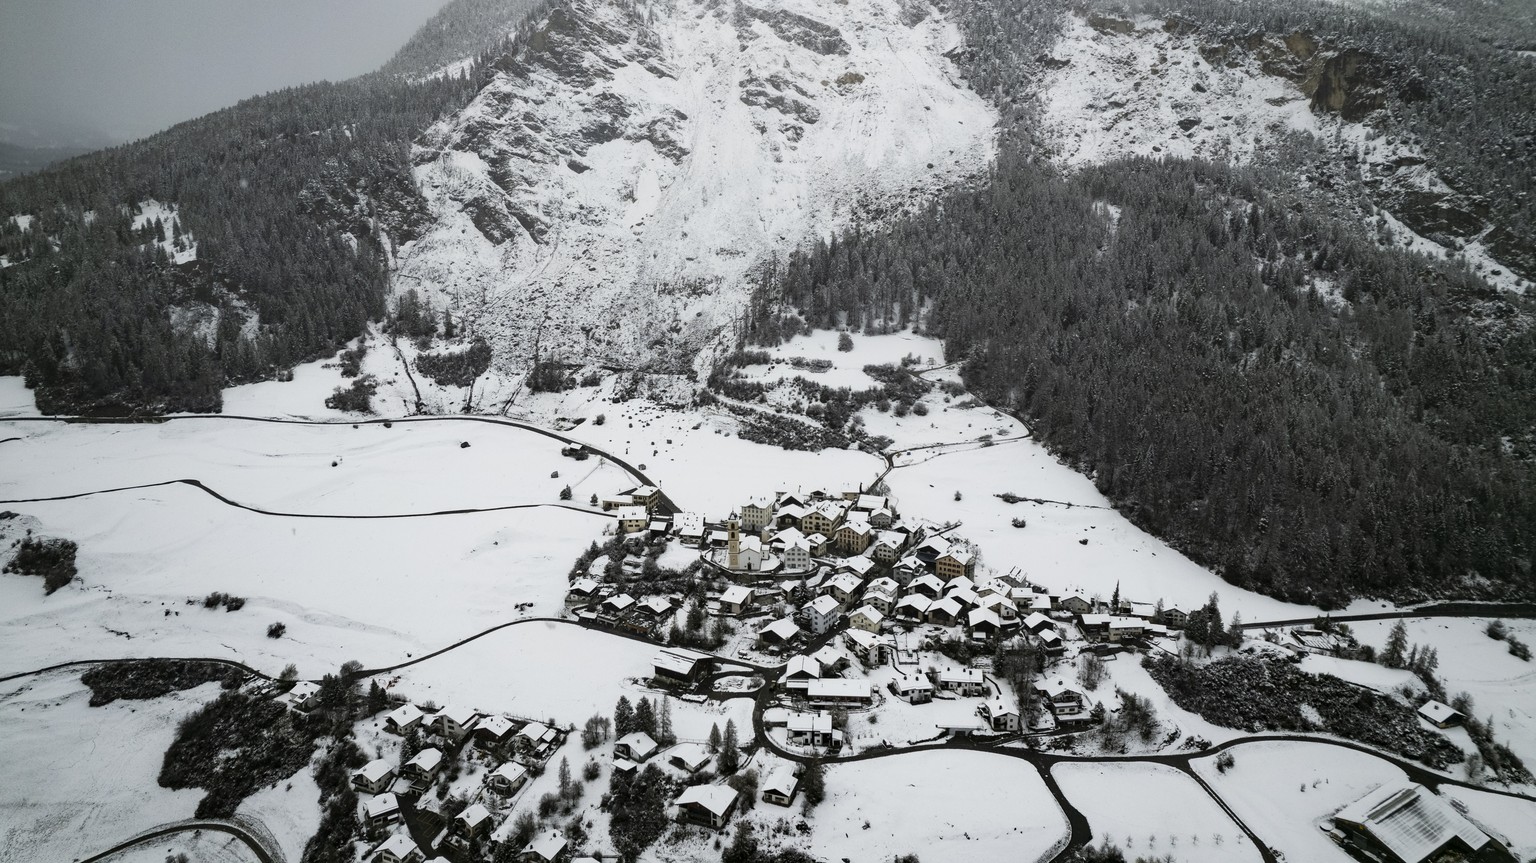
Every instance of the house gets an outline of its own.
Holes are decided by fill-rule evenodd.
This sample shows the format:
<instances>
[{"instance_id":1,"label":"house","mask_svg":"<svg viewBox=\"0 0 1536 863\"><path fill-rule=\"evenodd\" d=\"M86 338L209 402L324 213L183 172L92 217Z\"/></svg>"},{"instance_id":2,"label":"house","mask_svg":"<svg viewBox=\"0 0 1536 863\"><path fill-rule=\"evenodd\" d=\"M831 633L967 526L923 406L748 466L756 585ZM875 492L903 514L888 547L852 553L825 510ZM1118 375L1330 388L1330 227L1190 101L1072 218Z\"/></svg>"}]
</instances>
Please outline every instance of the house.
<instances>
[{"instance_id":1,"label":"house","mask_svg":"<svg viewBox=\"0 0 1536 863\"><path fill-rule=\"evenodd\" d=\"M932 574L925 574L915 578L907 584L909 595L916 594L924 596L931 600L938 600L943 594L945 584Z\"/></svg>"},{"instance_id":2,"label":"house","mask_svg":"<svg viewBox=\"0 0 1536 863\"><path fill-rule=\"evenodd\" d=\"M864 630L877 635L885 618L883 613L869 604L865 604L849 614L849 627Z\"/></svg>"},{"instance_id":3,"label":"house","mask_svg":"<svg viewBox=\"0 0 1536 863\"><path fill-rule=\"evenodd\" d=\"M873 698L871 687L866 681L838 679L811 680L807 687L807 698L813 706L866 706L872 702Z\"/></svg>"},{"instance_id":4,"label":"house","mask_svg":"<svg viewBox=\"0 0 1536 863\"><path fill-rule=\"evenodd\" d=\"M371 794L379 794L388 789L395 779L396 773L393 766L387 761L383 759L375 759L357 770L352 775L352 786L359 792Z\"/></svg>"},{"instance_id":5,"label":"house","mask_svg":"<svg viewBox=\"0 0 1536 863\"><path fill-rule=\"evenodd\" d=\"M425 855L412 839L408 833L403 832L393 834L372 851L372 859L381 863L421 863L425 859Z\"/></svg>"},{"instance_id":6,"label":"house","mask_svg":"<svg viewBox=\"0 0 1536 863\"><path fill-rule=\"evenodd\" d=\"M1400 780L1383 784L1333 815L1333 823L1350 843L1370 858L1397 863L1421 863L1432 860L1513 859L1507 852L1495 855L1480 854L1492 840L1438 795L1413 782Z\"/></svg>"},{"instance_id":7,"label":"house","mask_svg":"<svg viewBox=\"0 0 1536 863\"><path fill-rule=\"evenodd\" d=\"M877 664L884 661L884 652L883 645L878 636L861 629L849 629L844 631L843 638L844 644L857 656L865 662Z\"/></svg>"},{"instance_id":8,"label":"house","mask_svg":"<svg viewBox=\"0 0 1536 863\"><path fill-rule=\"evenodd\" d=\"M1078 626L1083 635L1090 638L1102 638L1107 637L1112 618L1109 614L1093 613L1087 613L1078 615Z\"/></svg>"},{"instance_id":9,"label":"house","mask_svg":"<svg viewBox=\"0 0 1536 863\"><path fill-rule=\"evenodd\" d=\"M710 673L714 666L714 657L709 654L685 648L675 647L663 647L653 659L654 677L660 680L691 685Z\"/></svg>"},{"instance_id":10,"label":"house","mask_svg":"<svg viewBox=\"0 0 1536 863\"><path fill-rule=\"evenodd\" d=\"M820 557L825 555L829 552L831 541L826 535L820 532L812 532L806 536L806 541L809 545L811 555Z\"/></svg>"},{"instance_id":11,"label":"house","mask_svg":"<svg viewBox=\"0 0 1536 863\"><path fill-rule=\"evenodd\" d=\"M620 507L614 511L620 533L627 534L642 532L648 528L650 517L649 513L644 506L631 505Z\"/></svg>"},{"instance_id":12,"label":"house","mask_svg":"<svg viewBox=\"0 0 1536 863\"><path fill-rule=\"evenodd\" d=\"M834 543L842 553L853 555L863 553L869 546L875 537L875 530L867 521L859 520L849 520L837 528L834 534Z\"/></svg>"},{"instance_id":13,"label":"house","mask_svg":"<svg viewBox=\"0 0 1536 863\"><path fill-rule=\"evenodd\" d=\"M761 797L766 802L786 807L791 805L798 789L800 775L794 768L793 764L785 762L778 764L763 777Z\"/></svg>"},{"instance_id":14,"label":"house","mask_svg":"<svg viewBox=\"0 0 1536 863\"><path fill-rule=\"evenodd\" d=\"M527 769L518 763L509 761L501 765L489 774L486 779L486 785L499 794L508 795L514 794L526 784L530 778Z\"/></svg>"},{"instance_id":15,"label":"house","mask_svg":"<svg viewBox=\"0 0 1536 863\"><path fill-rule=\"evenodd\" d=\"M525 863L554 863L564 853L568 842L559 830L551 830L534 838L522 852L520 856Z\"/></svg>"},{"instance_id":16,"label":"house","mask_svg":"<svg viewBox=\"0 0 1536 863\"><path fill-rule=\"evenodd\" d=\"M810 569L813 550L812 545L806 537L799 537L783 543L782 554L785 568L792 571L801 571Z\"/></svg>"},{"instance_id":17,"label":"house","mask_svg":"<svg viewBox=\"0 0 1536 863\"><path fill-rule=\"evenodd\" d=\"M649 485L645 485L630 490L622 494L628 497L633 504L642 506L649 512L654 511L661 503L661 492L659 488Z\"/></svg>"},{"instance_id":18,"label":"house","mask_svg":"<svg viewBox=\"0 0 1536 863\"><path fill-rule=\"evenodd\" d=\"M750 496L739 510L739 518L742 529L748 532L760 532L771 523L774 512L774 501L766 496Z\"/></svg>"},{"instance_id":19,"label":"house","mask_svg":"<svg viewBox=\"0 0 1536 863\"><path fill-rule=\"evenodd\" d=\"M822 674L822 668L819 662L808 656L802 655L791 657L787 664L782 678L785 682L786 687L791 687L797 683L802 685L810 680L819 679Z\"/></svg>"},{"instance_id":20,"label":"house","mask_svg":"<svg viewBox=\"0 0 1536 863\"><path fill-rule=\"evenodd\" d=\"M786 617L774 621L763 628L759 631L759 638L768 645L784 646L789 644L801 635L801 630L792 618Z\"/></svg>"},{"instance_id":21,"label":"house","mask_svg":"<svg viewBox=\"0 0 1536 863\"><path fill-rule=\"evenodd\" d=\"M728 786L718 785L698 785L687 788L676 800L680 820L719 830L725 826L737 804L738 795L736 791Z\"/></svg>"},{"instance_id":22,"label":"house","mask_svg":"<svg viewBox=\"0 0 1536 863\"><path fill-rule=\"evenodd\" d=\"M818 533L828 537L834 536L837 529L844 521L847 505L836 501L824 500L810 507L800 521L800 529L808 535Z\"/></svg>"},{"instance_id":23,"label":"house","mask_svg":"<svg viewBox=\"0 0 1536 863\"><path fill-rule=\"evenodd\" d=\"M514 743L519 750L529 753L538 754L551 748L558 740L559 735L558 731L540 722L530 722L518 731L514 739Z\"/></svg>"},{"instance_id":24,"label":"house","mask_svg":"<svg viewBox=\"0 0 1536 863\"><path fill-rule=\"evenodd\" d=\"M880 531L870 545L868 552L871 558L877 562L888 566L893 565L897 562L904 547L904 535L888 531Z\"/></svg>"},{"instance_id":25,"label":"house","mask_svg":"<svg viewBox=\"0 0 1536 863\"><path fill-rule=\"evenodd\" d=\"M1053 680L1043 680L1035 684L1036 692L1041 699L1048 704L1053 715L1059 719L1080 717L1084 712L1084 700L1082 694L1068 685L1062 679L1058 678Z\"/></svg>"},{"instance_id":26,"label":"house","mask_svg":"<svg viewBox=\"0 0 1536 863\"><path fill-rule=\"evenodd\" d=\"M806 625L813 635L821 635L830 630L836 622L840 615L840 606L832 596L824 595L816 598L800 610L802 614Z\"/></svg>"},{"instance_id":27,"label":"house","mask_svg":"<svg viewBox=\"0 0 1536 863\"><path fill-rule=\"evenodd\" d=\"M404 704L387 714L384 721L384 728L387 732L403 736L419 727L424 719L425 714L413 704Z\"/></svg>"},{"instance_id":28,"label":"house","mask_svg":"<svg viewBox=\"0 0 1536 863\"><path fill-rule=\"evenodd\" d=\"M674 516L673 525L673 532L683 545L695 547L702 545L705 532L705 520L703 514L695 512L679 512Z\"/></svg>"},{"instance_id":29,"label":"house","mask_svg":"<svg viewBox=\"0 0 1536 863\"><path fill-rule=\"evenodd\" d=\"M964 696L983 696L988 694L989 689L986 682L984 673L978 669L940 671L938 678L938 687L942 690L952 692Z\"/></svg>"},{"instance_id":30,"label":"house","mask_svg":"<svg viewBox=\"0 0 1536 863\"><path fill-rule=\"evenodd\" d=\"M450 828L450 835L461 847L478 838L489 835L494 826L493 816L485 806L479 803L474 803L462 810L454 819Z\"/></svg>"},{"instance_id":31,"label":"house","mask_svg":"<svg viewBox=\"0 0 1536 863\"><path fill-rule=\"evenodd\" d=\"M868 557L858 556L841 559L836 568L837 572L851 573L859 577L861 581L867 577L877 564Z\"/></svg>"},{"instance_id":32,"label":"house","mask_svg":"<svg viewBox=\"0 0 1536 863\"><path fill-rule=\"evenodd\" d=\"M1118 642L1125 639L1140 638L1145 634L1147 624L1145 620L1133 617L1112 617L1107 628L1107 639L1112 642Z\"/></svg>"},{"instance_id":33,"label":"house","mask_svg":"<svg viewBox=\"0 0 1536 863\"><path fill-rule=\"evenodd\" d=\"M1073 594L1062 599L1060 603L1060 608L1065 611L1075 614L1090 614L1094 609L1094 604L1088 599L1080 594Z\"/></svg>"},{"instance_id":34,"label":"house","mask_svg":"<svg viewBox=\"0 0 1536 863\"><path fill-rule=\"evenodd\" d=\"M650 735L643 731L634 731L621 737L614 745L614 754L616 758L624 758L642 764L658 751L658 744Z\"/></svg>"},{"instance_id":35,"label":"house","mask_svg":"<svg viewBox=\"0 0 1536 863\"><path fill-rule=\"evenodd\" d=\"M933 562L934 569L939 578L946 580L962 577L973 577L975 570L975 556L968 552L951 550L941 555Z\"/></svg>"},{"instance_id":36,"label":"house","mask_svg":"<svg viewBox=\"0 0 1536 863\"><path fill-rule=\"evenodd\" d=\"M807 507L802 503L780 501L779 506L774 510L771 527L795 530L798 535L800 523L807 511Z\"/></svg>"},{"instance_id":37,"label":"house","mask_svg":"<svg viewBox=\"0 0 1536 863\"><path fill-rule=\"evenodd\" d=\"M720 608L723 613L731 615L740 615L752 605L753 591L750 587L742 585L733 585L725 590L719 597Z\"/></svg>"},{"instance_id":38,"label":"house","mask_svg":"<svg viewBox=\"0 0 1536 863\"><path fill-rule=\"evenodd\" d=\"M1003 635L1006 624L994 610L985 607L972 609L967 613L966 625L973 638L996 638ZM1006 623L1016 625L1016 621L1011 621Z\"/></svg>"},{"instance_id":39,"label":"house","mask_svg":"<svg viewBox=\"0 0 1536 863\"><path fill-rule=\"evenodd\" d=\"M909 593L897 602L893 612L894 617L904 622L919 623L925 620L932 601L929 597L919 593Z\"/></svg>"},{"instance_id":40,"label":"house","mask_svg":"<svg viewBox=\"0 0 1536 863\"><path fill-rule=\"evenodd\" d=\"M959 621L963 613L963 607L960 602L953 597L946 597L930 605L927 614L928 622L943 626L953 625Z\"/></svg>"},{"instance_id":41,"label":"house","mask_svg":"<svg viewBox=\"0 0 1536 863\"><path fill-rule=\"evenodd\" d=\"M461 705L452 705L442 709L430 719L430 724L436 733L455 744L463 740L471 731L480 715L472 709Z\"/></svg>"},{"instance_id":42,"label":"house","mask_svg":"<svg viewBox=\"0 0 1536 863\"><path fill-rule=\"evenodd\" d=\"M866 588L866 600L870 594L875 594L890 597L893 602L900 592L900 585L895 579L888 576L882 576L869 582Z\"/></svg>"},{"instance_id":43,"label":"house","mask_svg":"<svg viewBox=\"0 0 1536 863\"><path fill-rule=\"evenodd\" d=\"M612 616L618 616L629 610L635 605L636 601L633 597L626 593L621 593L604 600L600 607L600 612Z\"/></svg>"},{"instance_id":44,"label":"house","mask_svg":"<svg viewBox=\"0 0 1536 863\"><path fill-rule=\"evenodd\" d=\"M394 793L384 792L369 798L364 805L364 809L367 826L371 829L380 829L391 824L398 823L401 818L398 799Z\"/></svg>"},{"instance_id":45,"label":"house","mask_svg":"<svg viewBox=\"0 0 1536 863\"><path fill-rule=\"evenodd\" d=\"M838 572L822 586L821 592L835 599L839 605L845 604L851 600L862 584L862 578L850 572Z\"/></svg>"},{"instance_id":46,"label":"house","mask_svg":"<svg viewBox=\"0 0 1536 863\"><path fill-rule=\"evenodd\" d=\"M620 758L615 758L613 764L613 769L614 775L632 778L638 773L640 765L635 762L628 759Z\"/></svg>"},{"instance_id":47,"label":"house","mask_svg":"<svg viewBox=\"0 0 1536 863\"><path fill-rule=\"evenodd\" d=\"M1422 705L1418 711L1419 715L1438 728L1443 729L1462 724L1465 720L1465 715L1442 702L1431 700Z\"/></svg>"},{"instance_id":48,"label":"house","mask_svg":"<svg viewBox=\"0 0 1536 863\"><path fill-rule=\"evenodd\" d=\"M662 595L653 595L638 603L636 609L638 613L653 620L661 621L672 613L675 607L674 603L669 597Z\"/></svg>"},{"instance_id":49,"label":"house","mask_svg":"<svg viewBox=\"0 0 1536 863\"><path fill-rule=\"evenodd\" d=\"M1055 622L1045 615L1037 611L1032 611L1023 621L1024 628L1036 636L1048 631L1054 632L1056 628Z\"/></svg>"},{"instance_id":50,"label":"house","mask_svg":"<svg viewBox=\"0 0 1536 863\"><path fill-rule=\"evenodd\" d=\"M934 536L920 542L913 550L913 555L924 567L932 567L940 556L948 552L950 545L948 541L942 537Z\"/></svg>"},{"instance_id":51,"label":"house","mask_svg":"<svg viewBox=\"0 0 1536 863\"><path fill-rule=\"evenodd\" d=\"M309 681L297 681L282 698L290 708L303 712L308 712L318 705L319 687L316 683Z\"/></svg>"},{"instance_id":52,"label":"house","mask_svg":"<svg viewBox=\"0 0 1536 863\"><path fill-rule=\"evenodd\" d=\"M974 604L977 597L976 583L969 576L961 575L945 580L944 591L945 595L958 596L962 594L968 594L970 603Z\"/></svg>"},{"instance_id":53,"label":"house","mask_svg":"<svg viewBox=\"0 0 1536 863\"><path fill-rule=\"evenodd\" d=\"M1007 627L1012 628L1018 626L1019 613L1017 608L1013 602L1008 596L996 593L989 593L981 595L979 603L981 607L993 611Z\"/></svg>"},{"instance_id":54,"label":"house","mask_svg":"<svg viewBox=\"0 0 1536 863\"><path fill-rule=\"evenodd\" d=\"M821 668L823 676L831 676L850 666L851 662L848 656L835 646L829 644L824 646L811 655Z\"/></svg>"},{"instance_id":55,"label":"house","mask_svg":"<svg viewBox=\"0 0 1536 863\"><path fill-rule=\"evenodd\" d=\"M893 694L912 704L919 704L928 703L933 700L934 686L926 677L919 675L902 675L888 683L888 687Z\"/></svg>"},{"instance_id":56,"label":"house","mask_svg":"<svg viewBox=\"0 0 1536 863\"><path fill-rule=\"evenodd\" d=\"M1048 655L1055 656L1059 656L1063 654L1065 649L1065 645L1060 636L1056 631L1048 630L1039 634L1037 639L1042 650Z\"/></svg>"},{"instance_id":57,"label":"house","mask_svg":"<svg viewBox=\"0 0 1536 863\"><path fill-rule=\"evenodd\" d=\"M787 722L788 742L793 745L811 747L831 747L833 742L832 716L822 710L812 713L800 712L790 713Z\"/></svg>"},{"instance_id":58,"label":"house","mask_svg":"<svg viewBox=\"0 0 1536 863\"><path fill-rule=\"evenodd\" d=\"M480 719L475 725L472 735L476 745L483 749L495 750L507 744L512 738L516 725L511 719L501 715L491 715Z\"/></svg>"},{"instance_id":59,"label":"house","mask_svg":"<svg viewBox=\"0 0 1536 863\"><path fill-rule=\"evenodd\" d=\"M400 771L402 777L408 779L414 784L426 784L431 782L438 773L443 761L443 752L433 746L420 751L403 765Z\"/></svg>"},{"instance_id":60,"label":"house","mask_svg":"<svg viewBox=\"0 0 1536 863\"><path fill-rule=\"evenodd\" d=\"M1178 608L1165 608L1162 613L1162 623L1171 628L1182 629L1186 626L1188 619L1188 613Z\"/></svg>"},{"instance_id":61,"label":"house","mask_svg":"<svg viewBox=\"0 0 1536 863\"><path fill-rule=\"evenodd\" d=\"M683 743L672 747L667 752L667 762L689 774L696 774L706 766L712 757L710 750L706 746L696 743Z\"/></svg>"},{"instance_id":62,"label":"house","mask_svg":"<svg viewBox=\"0 0 1536 863\"><path fill-rule=\"evenodd\" d=\"M1011 706L1001 698L993 698L978 706L978 714L988 721L989 726L993 731L1010 733L1020 731L1022 727L1021 717L1017 708Z\"/></svg>"}]
</instances>

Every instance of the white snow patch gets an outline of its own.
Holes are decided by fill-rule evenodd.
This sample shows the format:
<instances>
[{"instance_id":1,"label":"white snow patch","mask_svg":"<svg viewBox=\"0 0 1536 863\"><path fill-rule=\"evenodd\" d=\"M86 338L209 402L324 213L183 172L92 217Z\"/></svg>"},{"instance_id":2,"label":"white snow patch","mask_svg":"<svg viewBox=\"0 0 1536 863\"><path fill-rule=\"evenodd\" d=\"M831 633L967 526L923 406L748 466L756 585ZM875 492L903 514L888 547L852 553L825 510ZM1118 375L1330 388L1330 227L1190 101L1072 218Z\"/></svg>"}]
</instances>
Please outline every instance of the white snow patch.
<instances>
[{"instance_id":1,"label":"white snow patch","mask_svg":"<svg viewBox=\"0 0 1536 863\"><path fill-rule=\"evenodd\" d=\"M1165 854L1188 863L1240 863L1261 860L1258 849L1194 780L1172 768L1160 764L1112 763L1059 763L1051 771L1072 805L1087 817L1097 839L1118 845L1128 854L1160 858Z\"/></svg>"}]
</instances>

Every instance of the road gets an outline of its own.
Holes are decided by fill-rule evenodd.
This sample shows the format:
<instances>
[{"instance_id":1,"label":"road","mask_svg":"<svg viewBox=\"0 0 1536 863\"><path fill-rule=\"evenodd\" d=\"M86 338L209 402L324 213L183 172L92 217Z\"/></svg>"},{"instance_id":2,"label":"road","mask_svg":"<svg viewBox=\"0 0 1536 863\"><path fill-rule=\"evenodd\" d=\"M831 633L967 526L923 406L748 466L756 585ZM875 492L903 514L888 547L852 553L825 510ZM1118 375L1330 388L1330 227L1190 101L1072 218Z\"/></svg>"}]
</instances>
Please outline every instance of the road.
<instances>
[{"instance_id":1,"label":"road","mask_svg":"<svg viewBox=\"0 0 1536 863\"><path fill-rule=\"evenodd\" d=\"M162 838L188 832L205 831L225 833L239 839L248 847L261 863L287 863L285 855L265 827L252 827L235 820L209 819L189 819L159 826L139 834L106 850L79 860L75 863L96 863L137 846Z\"/></svg>"}]
</instances>

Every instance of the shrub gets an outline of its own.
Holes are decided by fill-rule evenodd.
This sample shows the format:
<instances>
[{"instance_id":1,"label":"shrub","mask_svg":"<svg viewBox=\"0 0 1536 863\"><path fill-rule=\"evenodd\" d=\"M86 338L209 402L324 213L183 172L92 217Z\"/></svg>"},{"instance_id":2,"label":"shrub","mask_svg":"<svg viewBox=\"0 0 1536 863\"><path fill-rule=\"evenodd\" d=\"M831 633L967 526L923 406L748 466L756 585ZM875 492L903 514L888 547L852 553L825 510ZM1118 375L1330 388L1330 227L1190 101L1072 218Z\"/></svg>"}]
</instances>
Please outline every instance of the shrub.
<instances>
[{"instance_id":1,"label":"shrub","mask_svg":"<svg viewBox=\"0 0 1536 863\"><path fill-rule=\"evenodd\" d=\"M281 622L275 622L270 624L266 631L267 637L275 639L281 638L286 633L286 625Z\"/></svg>"},{"instance_id":2,"label":"shrub","mask_svg":"<svg viewBox=\"0 0 1536 863\"><path fill-rule=\"evenodd\" d=\"M367 344L360 341L356 348L343 350L337 355L340 362L340 373L343 377L354 378L360 374L361 363L368 350Z\"/></svg>"},{"instance_id":3,"label":"shrub","mask_svg":"<svg viewBox=\"0 0 1536 863\"><path fill-rule=\"evenodd\" d=\"M240 692L226 692L180 723L175 739L165 754L158 784L169 789L200 788L208 792L196 808L196 817L231 817L242 801L254 791L289 777L309 764L318 730L317 723L301 722L280 702L255 698Z\"/></svg>"},{"instance_id":4,"label":"shrub","mask_svg":"<svg viewBox=\"0 0 1536 863\"><path fill-rule=\"evenodd\" d=\"M840 352L851 352L854 346L852 338L848 332L844 331L839 334L837 347Z\"/></svg>"},{"instance_id":5,"label":"shrub","mask_svg":"<svg viewBox=\"0 0 1536 863\"><path fill-rule=\"evenodd\" d=\"M1507 625L1501 620L1496 619L1490 622L1487 626L1485 631L1488 637L1497 640L1502 640L1506 638L1507 634Z\"/></svg>"},{"instance_id":6,"label":"shrub","mask_svg":"<svg viewBox=\"0 0 1536 863\"><path fill-rule=\"evenodd\" d=\"M331 409L359 413L372 413L371 398L377 391L377 381L370 375L357 377L348 388L335 387L332 395L325 398L325 406Z\"/></svg>"},{"instance_id":7,"label":"shrub","mask_svg":"<svg viewBox=\"0 0 1536 863\"><path fill-rule=\"evenodd\" d=\"M160 697L174 691L180 691L221 679L230 671L229 667L216 663L189 660L152 659L111 662L91 668L82 675L81 681L92 690L89 706L103 706L117 699L132 700L146 700Z\"/></svg>"},{"instance_id":8,"label":"shrub","mask_svg":"<svg viewBox=\"0 0 1536 863\"><path fill-rule=\"evenodd\" d=\"M476 339L467 350L420 354L414 362L418 371L439 385L465 387L470 385L489 368L492 356L490 346L483 339Z\"/></svg>"},{"instance_id":9,"label":"shrub","mask_svg":"<svg viewBox=\"0 0 1536 863\"><path fill-rule=\"evenodd\" d=\"M51 594L72 581L77 572L75 561L78 547L75 542L61 538L39 539L29 537L22 540L12 561L6 565L4 571L28 575L42 576L44 580L45 594Z\"/></svg>"},{"instance_id":10,"label":"shrub","mask_svg":"<svg viewBox=\"0 0 1536 863\"><path fill-rule=\"evenodd\" d=\"M1508 652L1512 655L1524 661L1530 661L1531 657L1531 652L1529 647L1522 641L1511 635L1506 638L1508 645Z\"/></svg>"},{"instance_id":11,"label":"shrub","mask_svg":"<svg viewBox=\"0 0 1536 863\"><path fill-rule=\"evenodd\" d=\"M604 425L606 421L606 414L599 414L593 419L593 424L599 426Z\"/></svg>"}]
</instances>

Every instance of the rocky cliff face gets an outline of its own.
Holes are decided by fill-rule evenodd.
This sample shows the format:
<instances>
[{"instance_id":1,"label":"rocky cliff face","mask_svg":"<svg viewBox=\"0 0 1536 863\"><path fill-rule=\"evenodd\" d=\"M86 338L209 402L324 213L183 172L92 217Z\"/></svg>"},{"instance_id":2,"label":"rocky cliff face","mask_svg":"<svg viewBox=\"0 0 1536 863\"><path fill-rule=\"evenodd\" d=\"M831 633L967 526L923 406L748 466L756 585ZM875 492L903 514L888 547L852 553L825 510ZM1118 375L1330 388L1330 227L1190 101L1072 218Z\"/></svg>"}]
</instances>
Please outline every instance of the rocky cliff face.
<instances>
[{"instance_id":1,"label":"rocky cliff face","mask_svg":"<svg viewBox=\"0 0 1536 863\"><path fill-rule=\"evenodd\" d=\"M992 156L993 112L963 85L944 53L958 45L958 30L934 8L911 0L850 0L845 4L815 4L798 0L691 0L618 5L576 0L553 11L522 54L503 62L494 81L464 111L433 126L415 154L415 173L432 213L428 230L399 251L396 285L429 292L493 345L502 370L528 366L536 356L572 363L685 371L730 339L755 267L801 243L875 214L913 206L982 171Z\"/></svg>"}]
</instances>

